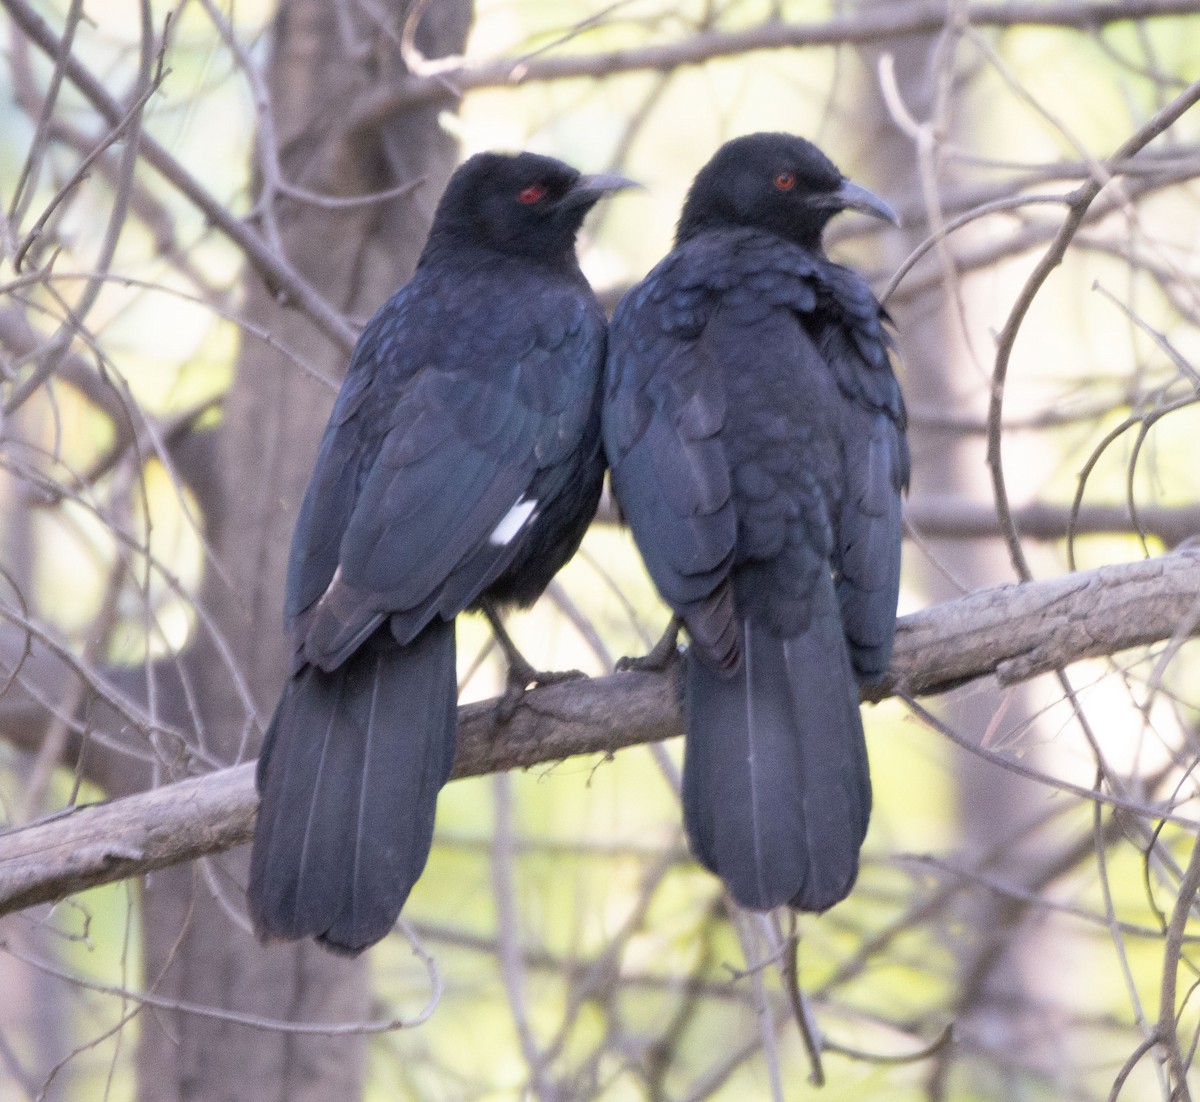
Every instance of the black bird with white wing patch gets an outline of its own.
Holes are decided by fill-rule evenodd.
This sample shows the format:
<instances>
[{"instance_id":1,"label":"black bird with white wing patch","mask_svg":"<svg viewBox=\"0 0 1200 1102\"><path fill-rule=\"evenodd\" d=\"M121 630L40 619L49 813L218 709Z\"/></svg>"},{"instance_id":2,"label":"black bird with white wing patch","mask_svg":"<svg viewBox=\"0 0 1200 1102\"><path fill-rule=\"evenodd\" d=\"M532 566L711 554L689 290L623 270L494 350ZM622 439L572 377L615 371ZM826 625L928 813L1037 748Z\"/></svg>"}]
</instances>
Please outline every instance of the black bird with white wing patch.
<instances>
[{"instance_id":1,"label":"black bird with white wing patch","mask_svg":"<svg viewBox=\"0 0 1200 1102\"><path fill-rule=\"evenodd\" d=\"M854 884L871 806L870 778L859 707L859 683L882 678L891 654L899 582L902 494L910 477L904 406L892 366L886 314L861 277L827 258L820 239L828 220L847 208L894 221L890 207L848 179L812 144L792 135L761 133L729 141L697 175L683 208L674 250L621 301L610 327L603 430L614 493L660 593L686 625L692 643L686 655L684 813L689 842L698 860L722 879L737 902L756 911L783 905L820 912L845 897Z\"/></svg>"},{"instance_id":2,"label":"black bird with white wing patch","mask_svg":"<svg viewBox=\"0 0 1200 1102\"><path fill-rule=\"evenodd\" d=\"M261 800L249 880L250 912L261 939L313 937L334 951L356 954L388 933L427 860L437 798L454 762L456 723L455 616L466 608L533 602L578 546L598 503L604 468L600 442L600 403L606 320L576 261L575 238L587 211L604 195L630 183L613 176L584 176L550 157L485 153L471 158L454 173L439 204L416 274L372 319L361 336L326 430L293 537L286 592L286 619L295 642L294 668L265 738L257 775Z\"/></svg>"}]
</instances>

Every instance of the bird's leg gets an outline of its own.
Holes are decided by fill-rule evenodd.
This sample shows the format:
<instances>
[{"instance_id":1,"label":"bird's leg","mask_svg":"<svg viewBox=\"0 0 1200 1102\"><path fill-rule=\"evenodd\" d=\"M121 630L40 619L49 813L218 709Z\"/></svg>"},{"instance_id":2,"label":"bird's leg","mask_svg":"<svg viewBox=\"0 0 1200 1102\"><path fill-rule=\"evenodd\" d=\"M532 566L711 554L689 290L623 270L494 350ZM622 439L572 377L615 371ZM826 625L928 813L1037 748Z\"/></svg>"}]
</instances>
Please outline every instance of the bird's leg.
<instances>
[{"instance_id":1,"label":"bird's leg","mask_svg":"<svg viewBox=\"0 0 1200 1102\"><path fill-rule=\"evenodd\" d=\"M649 652L640 657L625 656L617 661L615 668L618 672L629 671L639 671L660 672L673 663L678 657L678 636L683 624L679 616L673 615L662 635Z\"/></svg>"},{"instance_id":2,"label":"bird's leg","mask_svg":"<svg viewBox=\"0 0 1200 1102\"><path fill-rule=\"evenodd\" d=\"M507 723L515 713L530 686L544 686L585 677L579 670L553 671L541 671L534 668L518 649L503 625L499 612L492 601L484 600L480 606L488 620L495 638L505 655L507 666L506 690L497 705L495 715L498 723Z\"/></svg>"}]
</instances>

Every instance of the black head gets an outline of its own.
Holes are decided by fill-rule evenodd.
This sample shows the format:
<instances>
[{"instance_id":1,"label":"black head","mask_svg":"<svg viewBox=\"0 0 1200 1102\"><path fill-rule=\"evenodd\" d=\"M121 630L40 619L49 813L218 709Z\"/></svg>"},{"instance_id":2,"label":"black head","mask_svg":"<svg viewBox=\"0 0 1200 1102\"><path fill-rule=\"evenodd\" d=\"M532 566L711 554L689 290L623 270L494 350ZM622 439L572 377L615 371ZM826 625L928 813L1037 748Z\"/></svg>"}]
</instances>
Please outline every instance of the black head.
<instances>
[{"instance_id":1,"label":"black head","mask_svg":"<svg viewBox=\"0 0 1200 1102\"><path fill-rule=\"evenodd\" d=\"M678 244L707 229L736 226L761 229L811 249L819 249L824 225L841 210L854 209L898 224L898 218L887 204L845 177L815 145L799 137L783 133L757 133L728 141L698 173L684 203L677 234Z\"/></svg>"},{"instance_id":2,"label":"black head","mask_svg":"<svg viewBox=\"0 0 1200 1102\"><path fill-rule=\"evenodd\" d=\"M430 246L449 239L508 254L552 261L573 256L575 237L588 211L604 194L632 185L631 181L612 175L584 176L560 160L527 152L512 154L489 152L473 155L454 172L439 203L430 233Z\"/></svg>"}]
</instances>

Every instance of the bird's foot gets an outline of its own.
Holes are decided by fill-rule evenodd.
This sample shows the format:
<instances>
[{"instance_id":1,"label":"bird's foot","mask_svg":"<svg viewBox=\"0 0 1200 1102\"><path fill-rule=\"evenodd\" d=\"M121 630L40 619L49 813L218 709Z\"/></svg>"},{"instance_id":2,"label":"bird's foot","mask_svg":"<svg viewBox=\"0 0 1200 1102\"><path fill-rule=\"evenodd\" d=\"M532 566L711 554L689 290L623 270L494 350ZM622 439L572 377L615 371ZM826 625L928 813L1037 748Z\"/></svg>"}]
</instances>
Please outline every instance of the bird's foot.
<instances>
[{"instance_id":1,"label":"bird's foot","mask_svg":"<svg viewBox=\"0 0 1200 1102\"><path fill-rule=\"evenodd\" d=\"M662 636L648 653L640 657L628 656L619 659L615 665L615 671L620 672L631 671L662 672L679 659L678 636L683 623L678 617L673 616Z\"/></svg>"},{"instance_id":2,"label":"bird's foot","mask_svg":"<svg viewBox=\"0 0 1200 1102\"><path fill-rule=\"evenodd\" d=\"M530 687L546 686L562 682L584 678L585 674L578 670L558 671L539 671L530 664L513 642L502 622L498 611L490 601L484 601L481 607L491 625L496 641L503 651L507 662L507 686L504 694L500 697L493 714L494 722L498 725L506 724L512 719Z\"/></svg>"},{"instance_id":3,"label":"bird's foot","mask_svg":"<svg viewBox=\"0 0 1200 1102\"><path fill-rule=\"evenodd\" d=\"M494 713L494 719L497 725L507 724L513 717L523 701L526 693L533 687L542 687L586 678L586 674L579 670L551 671L538 671L526 660L518 655L519 661L514 662L510 659L506 690L497 702Z\"/></svg>"}]
</instances>

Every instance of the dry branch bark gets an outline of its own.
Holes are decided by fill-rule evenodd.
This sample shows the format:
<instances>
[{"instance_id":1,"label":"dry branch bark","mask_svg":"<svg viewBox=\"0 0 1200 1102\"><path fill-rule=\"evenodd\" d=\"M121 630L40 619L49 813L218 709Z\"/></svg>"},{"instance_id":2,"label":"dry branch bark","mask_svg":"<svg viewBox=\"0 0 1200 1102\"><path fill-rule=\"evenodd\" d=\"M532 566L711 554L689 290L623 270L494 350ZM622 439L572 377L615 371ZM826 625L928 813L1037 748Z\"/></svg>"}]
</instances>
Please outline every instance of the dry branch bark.
<instances>
[{"instance_id":1,"label":"dry branch bark","mask_svg":"<svg viewBox=\"0 0 1200 1102\"><path fill-rule=\"evenodd\" d=\"M1200 636L1200 552L1184 551L1137 563L1106 567L1044 581L986 589L900 620L893 663L886 682L866 695L876 701L901 690L918 696L939 693L977 678L994 675L1004 684L1014 683L1072 662L1173 638ZM140 794L86 807L0 835L0 915L80 890L234 847L250 839L257 801L251 762ZM533 692L508 726L494 727L491 702L466 705L459 710L460 732L455 778L531 767L579 754L602 753L677 735L682 726L673 672L661 674L628 673L553 686Z\"/></svg>"},{"instance_id":2,"label":"dry branch bark","mask_svg":"<svg viewBox=\"0 0 1200 1102\"><path fill-rule=\"evenodd\" d=\"M1179 636L1188 638L1200 634L1200 552L1190 549L1137 563L1103 567L1038 582L991 587L902 619L898 625L895 655L885 683L867 695L875 701L902 689L912 695L936 694L993 673L1002 685L1014 684L1079 660L1105 655Z\"/></svg>"}]
</instances>

